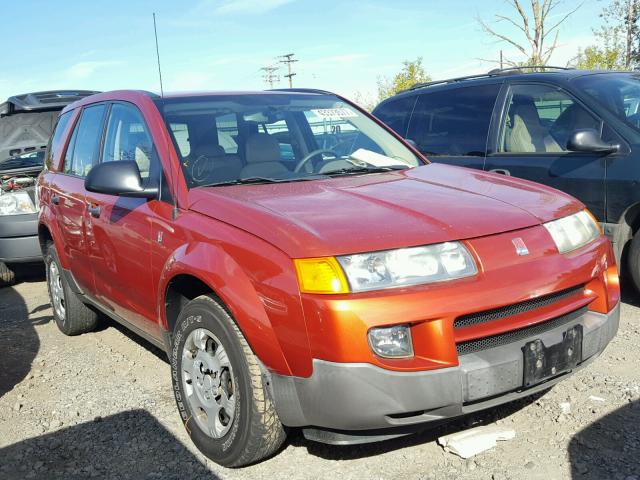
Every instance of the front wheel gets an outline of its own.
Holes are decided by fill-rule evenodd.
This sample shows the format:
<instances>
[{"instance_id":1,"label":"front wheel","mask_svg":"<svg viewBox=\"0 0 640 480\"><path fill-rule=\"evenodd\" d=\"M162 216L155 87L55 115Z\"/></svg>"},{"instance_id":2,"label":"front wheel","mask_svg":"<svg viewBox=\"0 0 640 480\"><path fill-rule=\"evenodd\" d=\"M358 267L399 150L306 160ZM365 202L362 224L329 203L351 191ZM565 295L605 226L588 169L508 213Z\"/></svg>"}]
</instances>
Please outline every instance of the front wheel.
<instances>
[{"instance_id":1,"label":"front wheel","mask_svg":"<svg viewBox=\"0 0 640 480\"><path fill-rule=\"evenodd\" d=\"M178 409L187 431L197 448L215 462L228 467L239 467L257 462L273 454L285 441L285 433L263 381L262 373L258 361L238 327L224 308L211 296L201 296L188 303L181 312L175 327L172 345L171 364L173 387Z\"/></svg>"}]
</instances>

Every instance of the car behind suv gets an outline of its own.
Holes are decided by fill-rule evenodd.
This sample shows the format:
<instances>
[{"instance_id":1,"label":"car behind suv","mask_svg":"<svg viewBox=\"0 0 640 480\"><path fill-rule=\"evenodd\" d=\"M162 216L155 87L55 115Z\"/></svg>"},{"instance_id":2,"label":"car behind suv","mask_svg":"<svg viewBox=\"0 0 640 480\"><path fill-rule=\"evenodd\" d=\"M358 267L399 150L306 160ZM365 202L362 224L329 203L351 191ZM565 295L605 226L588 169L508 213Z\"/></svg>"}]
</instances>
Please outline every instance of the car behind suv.
<instances>
[{"instance_id":1,"label":"car behind suv","mask_svg":"<svg viewBox=\"0 0 640 480\"><path fill-rule=\"evenodd\" d=\"M402 136L413 141L430 160L524 178L560 189L583 201L600 222L613 244L618 261L629 244L626 265L636 287L640 290L640 137L640 75L636 73L592 71L545 67L543 72L526 72L522 69L495 70L490 73L420 84L383 102L372 112Z\"/></svg>"},{"instance_id":2,"label":"car behind suv","mask_svg":"<svg viewBox=\"0 0 640 480\"><path fill-rule=\"evenodd\" d=\"M47 91L13 96L0 105L0 286L12 284L15 278L14 265L27 262L42 261L37 234L37 213L35 209L35 179L42 170L44 162L44 151L52 132L59 113L65 106L79 99L98 92L72 90L74 91Z\"/></svg>"},{"instance_id":3,"label":"car behind suv","mask_svg":"<svg viewBox=\"0 0 640 480\"><path fill-rule=\"evenodd\" d=\"M75 335L94 329L100 311L164 349L169 356L175 401L189 436L203 453L225 466L240 466L260 460L276 451L285 439L285 427L302 427L307 439L340 444L379 440L405 434L426 423L494 406L544 390L595 359L616 333L619 320L619 289L612 247L585 206L566 194L528 182L427 162L409 144L350 102L326 91L284 91L161 96L126 90L88 97L63 110L47 154L51 165L40 177L39 237L47 267L47 279L56 323L64 334Z\"/></svg>"}]
</instances>

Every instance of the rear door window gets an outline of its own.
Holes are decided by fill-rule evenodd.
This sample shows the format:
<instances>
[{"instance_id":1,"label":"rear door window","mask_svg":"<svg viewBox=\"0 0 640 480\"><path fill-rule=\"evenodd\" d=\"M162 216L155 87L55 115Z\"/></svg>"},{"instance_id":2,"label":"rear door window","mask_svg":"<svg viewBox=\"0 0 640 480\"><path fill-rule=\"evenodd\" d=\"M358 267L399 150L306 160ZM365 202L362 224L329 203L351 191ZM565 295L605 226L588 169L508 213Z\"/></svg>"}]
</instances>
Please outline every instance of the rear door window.
<instances>
[{"instance_id":1,"label":"rear door window","mask_svg":"<svg viewBox=\"0 0 640 480\"><path fill-rule=\"evenodd\" d=\"M68 149L65 161L64 172L76 176L85 177L93 166L97 163L99 149L106 106L102 104L84 107L79 123L76 126L72 139L73 145L72 153Z\"/></svg>"},{"instance_id":2,"label":"rear door window","mask_svg":"<svg viewBox=\"0 0 640 480\"><path fill-rule=\"evenodd\" d=\"M406 138L409 121L418 95L411 95L387 101L376 108L373 113L375 116L385 123L397 133Z\"/></svg>"},{"instance_id":3,"label":"rear door window","mask_svg":"<svg viewBox=\"0 0 640 480\"><path fill-rule=\"evenodd\" d=\"M226 154L238 154L238 143L237 145L238 131L237 118L235 113L220 115L215 118L218 138L218 143L224 150Z\"/></svg>"},{"instance_id":4,"label":"rear door window","mask_svg":"<svg viewBox=\"0 0 640 480\"><path fill-rule=\"evenodd\" d=\"M484 156L486 152L487 138L495 101L500 88L500 84L490 84L423 93L419 96L409 123L407 138L413 140L421 151L427 155L474 156Z\"/></svg>"},{"instance_id":5,"label":"rear door window","mask_svg":"<svg viewBox=\"0 0 640 480\"><path fill-rule=\"evenodd\" d=\"M191 149L190 144L188 124L186 123L174 122L170 122L170 127L176 142L180 154L182 158L186 158L190 153Z\"/></svg>"}]
</instances>

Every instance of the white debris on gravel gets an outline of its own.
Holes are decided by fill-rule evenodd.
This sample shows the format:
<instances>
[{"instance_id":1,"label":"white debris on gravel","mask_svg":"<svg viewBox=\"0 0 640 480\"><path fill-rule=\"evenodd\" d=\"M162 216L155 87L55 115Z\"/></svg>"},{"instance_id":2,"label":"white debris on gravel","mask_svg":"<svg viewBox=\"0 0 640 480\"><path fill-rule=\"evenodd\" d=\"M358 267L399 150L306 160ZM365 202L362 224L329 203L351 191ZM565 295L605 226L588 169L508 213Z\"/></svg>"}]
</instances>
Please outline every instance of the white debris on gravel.
<instances>
[{"instance_id":1,"label":"white debris on gravel","mask_svg":"<svg viewBox=\"0 0 640 480\"><path fill-rule=\"evenodd\" d=\"M562 413L563 414L567 415L571 413L571 406L570 402L561 402L559 405L560 409Z\"/></svg>"},{"instance_id":2,"label":"white debris on gravel","mask_svg":"<svg viewBox=\"0 0 640 480\"><path fill-rule=\"evenodd\" d=\"M606 401L604 398L598 396L592 395L589 398L591 401L603 403Z\"/></svg>"},{"instance_id":3,"label":"white debris on gravel","mask_svg":"<svg viewBox=\"0 0 640 480\"><path fill-rule=\"evenodd\" d=\"M515 430L494 425L482 426L448 435L438 438L438 443L447 451L459 456L464 459L470 458L478 454L496 447L498 441L504 441L513 439L516 435Z\"/></svg>"}]
</instances>

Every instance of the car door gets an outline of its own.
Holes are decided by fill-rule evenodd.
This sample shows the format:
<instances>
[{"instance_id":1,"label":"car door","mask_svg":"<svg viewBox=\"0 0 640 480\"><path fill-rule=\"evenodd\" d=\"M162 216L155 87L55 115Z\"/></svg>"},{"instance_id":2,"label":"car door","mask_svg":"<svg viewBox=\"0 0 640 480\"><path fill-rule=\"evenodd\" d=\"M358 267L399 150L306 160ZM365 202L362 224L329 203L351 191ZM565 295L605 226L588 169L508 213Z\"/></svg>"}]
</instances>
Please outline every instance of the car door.
<instances>
[{"instance_id":1,"label":"car door","mask_svg":"<svg viewBox=\"0 0 640 480\"><path fill-rule=\"evenodd\" d=\"M494 107L500 88L500 83L490 83L473 86L460 86L432 91L427 88L419 95L408 124L407 138L415 143L418 149L432 161L460 166L483 169L485 158L489 128Z\"/></svg>"},{"instance_id":2,"label":"car door","mask_svg":"<svg viewBox=\"0 0 640 480\"><path fill-rule=\"evenodd\" d=\"M155 296L149 293L154 291L151 274L151 217L155 216L149 204L158 200L124 197L88 192L89 215L87 237L91 253L91 263L96 279L96 299L100 304L125 321L157 338L159 325L155 320L157 311ZM136 106L129 103L111 103L107 119L101 157L102 162L133 160L138 164L143 181L147 184L158 181L161 171L155 147L143 116Z\"/></svg>"},{"instance_id":3,"label":"car door","mask_svg":"<svg viewBox=\"0 0 640 480\"><path fill-rule=\"evenodd\" d=\"M84 107L75 126L64 157L61 171L51 182L51 201L62 237L61 247L70 261L72 275L82 290L90 294L94 293L95 287L93 272L90 260L90 252L87 245L86 230L86 220L88 213L84 183L85 176L91 168L97 161L101 136L106 108L106 104L97 104Z\"/></svg>"},{"instance_id":4,"label":"car door","mask_svg":"<svg viewBox=\"0 0 640 480\"><path fill-rule=\"evenodd\" d=\"M567 149L567 143L573 132L583 129L592 129L602 134L603 122L579 101L565 90L555 85L532 83L516 83L505 90L500 114L496 115L497 120L492 128L492 141L485 162L485 170L527 179L559 189L580 199L601 222L605 220L605 177L606 159L602 154L587 152L572 152Z\"/></svg>"}]
</instances>

